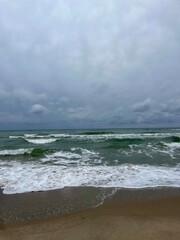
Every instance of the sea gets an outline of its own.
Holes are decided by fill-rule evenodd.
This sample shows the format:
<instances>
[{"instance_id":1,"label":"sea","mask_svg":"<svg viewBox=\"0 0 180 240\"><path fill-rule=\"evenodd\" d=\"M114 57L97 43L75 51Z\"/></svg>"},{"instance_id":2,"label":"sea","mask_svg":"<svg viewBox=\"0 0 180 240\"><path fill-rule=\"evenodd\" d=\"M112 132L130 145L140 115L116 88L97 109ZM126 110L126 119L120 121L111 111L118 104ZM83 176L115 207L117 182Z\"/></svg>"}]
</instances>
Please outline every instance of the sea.
<instances>
[{"instance_id":1,"label":"sea","mask_svg":"<svg viewBox=\"0 0 180 240\"><path fill-rule=\"evenodd\" d=\"M135 188L180 187L180 129L156 129L103 129L63 130L20 131L0 131L0 186L3 190L3 194L11 194L38 191L43 191L68 187L87 186L111 188Z\"/></svg>"}]
</instances>

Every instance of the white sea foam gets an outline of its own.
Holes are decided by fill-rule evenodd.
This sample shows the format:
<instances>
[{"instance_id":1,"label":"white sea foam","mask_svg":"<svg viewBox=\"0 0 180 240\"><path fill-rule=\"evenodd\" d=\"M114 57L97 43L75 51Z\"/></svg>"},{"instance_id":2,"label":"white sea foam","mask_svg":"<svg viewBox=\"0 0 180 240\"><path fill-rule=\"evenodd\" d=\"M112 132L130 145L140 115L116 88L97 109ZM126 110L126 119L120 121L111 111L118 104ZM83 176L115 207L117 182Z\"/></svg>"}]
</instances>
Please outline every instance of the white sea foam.
<instances>
[{"instance_id":1,"label":"white sea foam","mask_svg":"<svg viewBox=\"0 0 180 240\"><path fill-rule=\"evenodd\" d=\"M69 186L93 186L98 187L139 188L148 187L169 186L180 187L180 165L173 167L158 166L125 164L118 166L80 166L76 167L51 165L36 163L29 163L11 162L11 164L4 162L0 162L0 185L4 188L4 193L9 194L26 192L53 189L57 189Z\"/></svg>"},{"instance_id":2,"label":"white sea foam","mask_svg":"<svg viewBox=\"0 0 180 240\"><path fill-rule=\"evenodd\" d=\"M87 149L82 148L78 147L80 148L71 148L71 151L75 152L73 151L79 151L83 154L90 156L92 155L96 156L99 154L96 152L91 150L91 151Z\"/></svg>"},{"instance_id":3,"label":"white sea foam","mask_svg":"<svg viewBox=\"0 0 180 240\"><path fill-rule=\"evenodd\" d=\"M177 157L179 157L179 153L175 151L179 149L180 149L180 143L169 143L161 142L162 146L161 147L156 143L148 143L147 145L129 144L129 148L124 150L125 149L120 149L117 151L124 155L128 156L132 156L135 154L139 154L139 155L143 154L151 158L153 158L154 154L158 154L159 153L161 155L168 155L173 159Z\"/></svg>"},{"instance_id":4,"label":"white sea foam","mask_svg":"<svg viewBox=\"0 0 180 240\"><path fill-rule=\"evenodd\" d=\"M12 155L13 156L18 155L22 155L26 153L31 153L33 149L16 149L14 150L4 150L0 151L0 156Z\"/></svg>"},{"instance_id":5,"label":"white sea foam","mask_svg":"<svg viewBox=\"0 0 180 240\"><path fill-rule=\"evenodd\" d=\"M99 157L99 154L93 151L87 150L89 149L77 148L71 148L71 151L73 152L65 151L60 151L50 154L46 154L46 157L40 160L43 162L53 162L54 164L67 165L77 164L80 165L94 165L92 164L101 162L102 157Z\"/></svg>"},{"instance_id":6,"label":"white sea foam","mask_svg":"<svg viewBox=\"0 0 180 240\"><path fill-rule=\"evenodd\" d=\"M164 143L163 141L163 144L170 148L175 149L179 149L180 147L180 142Z\"/></svg>"},{"instance_id":7,"label":"white sea foam","mask_svg":"<svg viewBox=\"0 0 180 240\"><path fill-rule=\"evenodd\" d=\"M44 144L51 143L57 141L57 139L53 138L49 138L45 139L41 138L43 139L30 139L26 138L24 139L30 143L37 144Z\"/></svg>"},{"instance_id":8,"label":"white sea foam","mask_svg":"<svg viewBox=\"0 0 180 240\"><path fill-rule=\"evenodd\" d=\"M172 159L176 157L175 156L179 158L179 155L177 151L178 150L180 149L180 145L179 141L177 144L176 142L168 143L162 142L165 147L164 149L156 149L157 152L160 152L168 154Z\"/></svg>"},{"instance_id":9,"label":"white sea foam","mask_svg":"<svg viewBox=\"0 0 180 240\"><path fill-rule=\"evenodd\" d=\"M27 138L33 138L37 136L37 134L24 134L24 137Z\"/></svg>"},{"instance_id":10,"label":"white sea foam","mask_svg":"<svg viewBox=\"0 0 180 240\"><path fill-rule=\"evenodd\" d=\"M43 162L48 162L50 161L56 164L66 165L76 163L78 163L81 158L81 155L74 153L62 151L58 151L60 152L54 152L56 153L46 155L46 157L40 160Z\"/></svg>"},{"instance_id":11,"label":"white sea foam","mask_svg":"<svg viewBox=\"0 0 180 240\"><path fill-rule=\"evenodd\" d=\"M23 138L23 136L14 136L16 135L12 136L14 135L11 136L10 134L9 138L12 139Z\"/></svg>"}]
</instances>

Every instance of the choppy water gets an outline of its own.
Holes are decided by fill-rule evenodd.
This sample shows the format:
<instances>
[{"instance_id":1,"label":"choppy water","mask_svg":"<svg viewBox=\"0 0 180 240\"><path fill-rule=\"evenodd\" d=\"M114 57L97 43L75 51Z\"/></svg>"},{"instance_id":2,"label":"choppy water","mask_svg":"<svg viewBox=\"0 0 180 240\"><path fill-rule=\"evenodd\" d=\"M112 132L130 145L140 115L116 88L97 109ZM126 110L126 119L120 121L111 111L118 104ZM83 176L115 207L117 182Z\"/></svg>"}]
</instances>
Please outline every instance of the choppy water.
<instances>
[{"instance_id":1,"label":"choppy water","mask_svg":"<svg viewBox=\"0 0 180 240\"><path fill-rule=\"evenodd\" d=\"M104 130L76 130L38 131L0 132L0 184L3 188L5 193L9 194L14 193L43 190L62 188L66 186L83 186L139 188L145 187L172 186L180 187L180 129L133 129L115 130L108 129Z\"/></svg>"}]
</instances>

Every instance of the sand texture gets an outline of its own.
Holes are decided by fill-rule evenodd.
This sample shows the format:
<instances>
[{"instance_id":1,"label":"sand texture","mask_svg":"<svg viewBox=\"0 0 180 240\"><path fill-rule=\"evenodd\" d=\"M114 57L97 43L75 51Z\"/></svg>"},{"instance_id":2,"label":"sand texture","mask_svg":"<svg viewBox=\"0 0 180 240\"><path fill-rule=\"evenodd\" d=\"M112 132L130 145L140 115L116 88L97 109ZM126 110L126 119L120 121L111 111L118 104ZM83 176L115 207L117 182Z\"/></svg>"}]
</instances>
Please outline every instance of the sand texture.
<instances>
[{"instance_id":1,"label":"sand texture","mask_svg":"<svg viewBox=\"0 0 180 240\"><path fill-rule=\"evenodd\" d=\"M20 222L11 222L0 225L0 240L51 240L49 239L56 240L58 239L63 240L102 240L132 240L145 240L155 239L160 240L180 240L180 196L165 196L169 194L162 194L163 191L167 193L168 191L164 190L159 191L161 193L158 198L158 190L155 191L151 200L151 196L152 190L147 191L133 191L133 196L137 196L133 199L128 198L131 194L126 193L126 197L121 196L126 192L119 192L116 197L107 201L102 205L95 208L73 212L63 215L37 219L27 220ZM141 198L137 198L138 194Z\"/></svg>"}]
</instances>

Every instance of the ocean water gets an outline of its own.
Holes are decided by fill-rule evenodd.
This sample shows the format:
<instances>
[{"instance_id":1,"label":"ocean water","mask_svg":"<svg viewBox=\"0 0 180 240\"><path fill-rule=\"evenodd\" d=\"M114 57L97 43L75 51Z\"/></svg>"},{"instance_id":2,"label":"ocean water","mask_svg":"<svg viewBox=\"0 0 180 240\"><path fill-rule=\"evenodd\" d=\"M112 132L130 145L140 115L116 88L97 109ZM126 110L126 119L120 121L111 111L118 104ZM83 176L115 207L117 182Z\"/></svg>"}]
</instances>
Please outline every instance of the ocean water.
<instances>
[{"instance_id":1,"label":"ocean water","mask_svg":"<svg viewBox=\"0 0 180 240\"><path fill-rule=\"evenodd\" d=\"M167 186L180 187L180 129L98 129L94 130L58 130L36 131L0 131L0 185L5 194L9 194L54 189L58 189L71 186L89 186L102 187L125 188L139 188Z\"/></svg>"}]
</instances>

